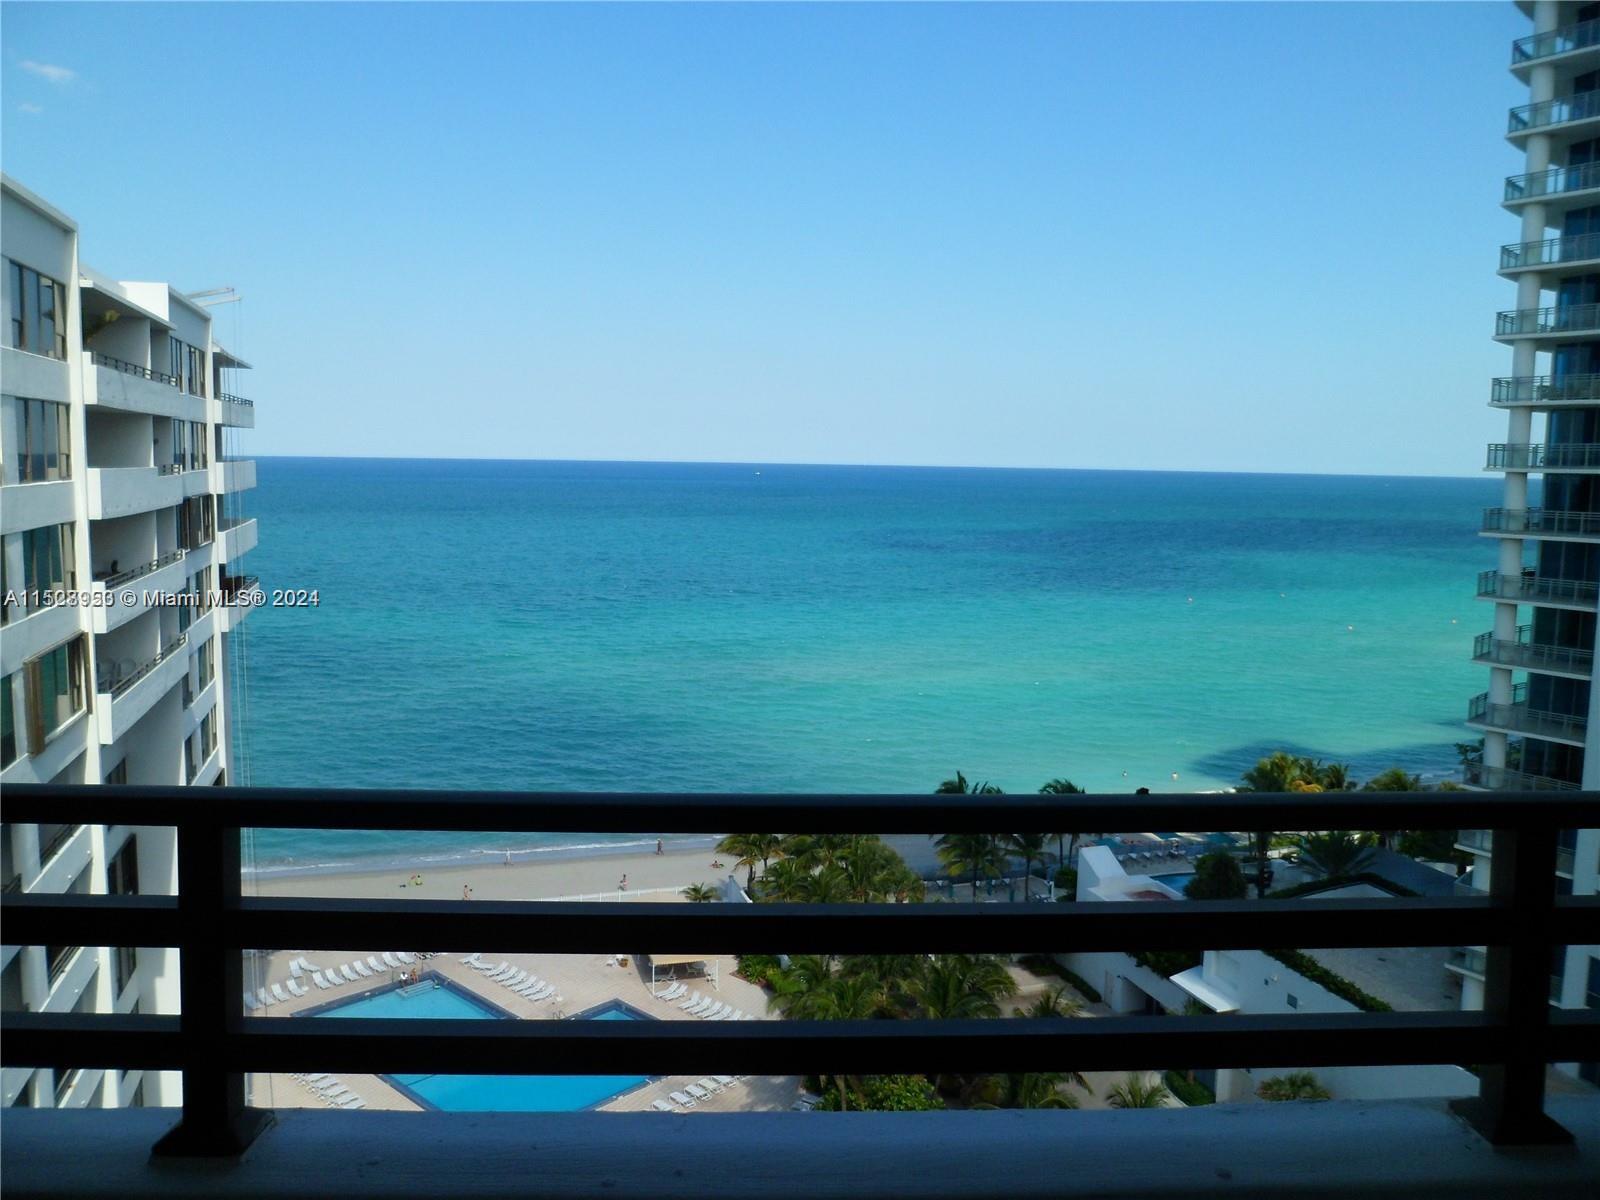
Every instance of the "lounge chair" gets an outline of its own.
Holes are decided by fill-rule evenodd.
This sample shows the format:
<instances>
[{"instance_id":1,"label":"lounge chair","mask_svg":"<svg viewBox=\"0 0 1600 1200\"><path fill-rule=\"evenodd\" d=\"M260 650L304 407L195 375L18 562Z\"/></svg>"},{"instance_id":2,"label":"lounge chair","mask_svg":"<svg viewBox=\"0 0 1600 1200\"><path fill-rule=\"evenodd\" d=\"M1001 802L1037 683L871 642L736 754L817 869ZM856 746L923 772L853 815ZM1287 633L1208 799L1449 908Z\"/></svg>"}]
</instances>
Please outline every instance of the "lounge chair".
<instances>
[{"instance_id":1,"label":"lounge chair","mask_svg":"<svg viewBox=\"0 0 1600 1200\"><path fill-rule=\"evenodd\" d=\"M355 1095L350 1090L342 1085L321 1092L322 1097L330 1103L334 1103L345 1097Z\"/></svg>"},{"instance_id":2,"label":"lounge chair","mask_svg":"<svg viewBox=\"0 0 1600 1200\"><path fill-rule=\"evenodd\" d=\"M315 1073L301 1076L302 1080L308 1083L314 1083L329 1079L330 1077L328 1073Z\"/></svg>"},{"instance_id":3,"label":"lounge chair","mask_svg":"<svg viewBox=\"0 0 1600 1200\"><path fill-rule=\"evenodd\" d=\"M523 970L519 970L506 985L514 989L525 985L530 979L530 972Z\"/></svg>"},{"instance_id":4,"label":"lounge chair","mask_svg":"<svg viewBox=\"0 0 1600 1200\"><path fill-rule=\"evenodd\" d=\"M365 961L375 975L380 975L384 973L386 969L384 965L380 963L376 956L371 956Z\"/></svg>"},{"instance_id":5,"label":"lounge chair","mask_svg":"<svg viewBox=\"0 0 1600 1200\"><path fill-rule=\"evenodd\" d=\"M536 1002L544 1001L555 994L555 990L553 986L547 983L543 983L533 991L529 993L525 993L525 998L531 1001Z\"/></svg>"},{"instance_id":6,"label":"lounge chair","mask_svg":"<svg viewBox=\"0 0 1600 1200\"><path fill-rule=\"evenodd\" d=\"M682 1091L669 1092L669 1098L683 1108L694 1108L697 1102Z\"/></svg>"},{"instance_id":7,"label":"lounge chair","mask_svg":"<svg viewBox=\"0 0 1600 1200\"><path fill-rule=\"evenodd\" d=\"M363 978L371 978L376 974L367 963L359 960L353 960L352 965L359 976Z\"/></svg>"},{"instance_id":8,"label":"lounge chair","mask_svg":"<svg viewBox=\"0 0 1600 1200\"><path fill-rule=\"evenodd\" d=\"M286 986L291 994L296 997L303 997L310 994L308 989L295 979L286 980Z\"/></svg>"},{"instance_id":9,"label":"lounge chair","mask_svg":"<svg viewBox=\"0 0 1600 1200\"><path fill-rule=\"evenodd\" d=\"M732 1011L732 1006L718 1001L709 1009L699 1014L701 1019L712 1020L721 1019Z\"/></svg>"},{"instance_id":10,"label":"lounge chair","mask_svg":"<svg viewBox=\"0 0 1600 1200\"><path fill-rule=\"evenodd\" d=\"M390 952L386 951L381 953L381 958L388 967L396 970L401 969L403 964Z\"/></svg>"},{"instance_id":11,"label":"lounge chair","mask_svg":"<svg viewBox=\"0 0 1600 1200\"><path fill-rule=\"evenodd\" d=\"M711 1007L712 1002L707 998L694 993L692 1001L679 1006L682 1011L688 1015L695 1016Z\"/></svg>"},{"instance_id":12,"label":"lounge chair","mask_svg":"<svg viewBox=\"0 0 1600 1200\"><path fill-rule=\"evenodd\" d=\"M287 1002L290 998L283 990L281 985L275 982L270 985L270 990L274 998L280 1003Z\"/></svg>"},{"instance_id":13,"label":"lounge chair","mask_svg":"<svg viewBox=\"0 0 1600 1200\"><path fill-rule=\"evenodd\" d=\"M243 995L244 1007L249 1011L255 1011L259 1006L257 1000L246 991Z\"/></svg>"},{"instance_id":14,"label":"lounge chair","mask_svg":"<svg viewBox=\"0 0 1600 1200\"><path fill-rule=\"evenodd\" d=\"M710 1077L706 1077L698 1081L698 1086L709 1092L719 1094L724 1090L722 1085L716 1082L714 1078Z\"/></svg>"},{"instance_id":15,"label":"lounge chair","mask_svg":"<svg viewBox=\"0 0 1600 1200\"><path fill-rule=\"evenodd\" d=\"M652 1106L656 1111L665 1112L671 1112L678 1111L670 1104L664 1100L658 1098L652 1101Z\"/></svg>"},{"instance_id":16,"label":"lounge chair","mask_svg":"<svg viewBox=\"0 0 1600 1200\"><path fill-rule=\"evenodd\" d=\"M731 1008L722 1017L714 1019L738 1020L742 1018L744 1014L739 1010Z\"/></svg>"},{"instance_id":17,"label":"lounge chair","mask_svg":"<svg viewBox=\"0 0 1600 1200\"><path fill-rule=\"evenodd\" d=\"M737 1081L736 1077L724 1075L718 1075L710 1077L725 1088L733 1086Z\"/></svg>"},{"instance_id":18,"label":"lounge chair","mask_svg":"<svg viewBox=\"0 0 1600 1200\"><path fill-rule=\"evenodd\" d=\"M702 1088L697 1084L687 1084L684 1089L690 1096L694 1097L696 1101L704 1101L710 1099L711 1093Z\"/></svg>"},{"instance_id":19,"label":"lounge chair","mask_svg":"<svg viewBox=\"0 0 1600 1200\"><path fill-rule=\"evenodd\" d=\"M326 990L331 986L323 975L321 971L313 971L310 977L319 990Z\"/></svg>"},{"instance_id":20,"label":"lounge chair","mask_svg":"<svg viewBox=\"0 0 1600 1200\"><path fill-rule=\"evenodd\" d=\"M304 973L301 964L301 960L296 958L288 964L291 977L298 979Z\"/></svg>"},{"instance_id":21,"label":"lounge chair","mask_svg":"<svg viewBox=\"0 0 1600 1200\"><path fill-rule=\"evenodd\" d=\"M701 1005L705 999L698 991L694 991L689 998L678 1005L679 1008L685 1010Z\"/></svg>"},{"instance_id":22,"label":"lounge chair","mask_svg":"<svg viewBox=\"0 0 1600 1200\"><path fill-rule=\"evenodd\" d=\"M266 1006L272 1006L278 1002L268 992L264 987L257 990L257 998L261 1005Z\"/></svg>"},{"instance_id":23,"label":"lounge chair","mask_svg":"<svg viewBox=\"0 0 1600 1200\"><path fill-rule=\"evenodd\" d=\"M337 1102L340 1107L347 1108L362 1106L364 1103L359 1096L352 1093Z\"/></svg>"},{"instance_id":24,"label":"lounge chair","mask_svg":"<svg viewBox=\"0 0 1600 1200\"><path fill-rule=\"evenodd\" d=\"M347 982L354 983L360 982L361 976L357 974L350 964L344 964L340 967L340 971Z\"/></svg>"},{"instance_id":25,"label":"lounge chair","mask_svg":"<svg viewBox=\"0 0 1600 1200\"><path fill-rule=\"evenodd\" d=\"M412 954L405 952L395 952L395 956L403 965L407 966L414 965L416 959Z\"/></svg>"},{"instance_id":26,"label":"lounge chair","mask_svg":"<svg viewBox=\"0 0 1600 1200\"><path fill-rule=\"evenodd\" d=\"M475 952L458 960L462 965L476 966L480 960L481 952Z\"/></svg>"}]
</instances>

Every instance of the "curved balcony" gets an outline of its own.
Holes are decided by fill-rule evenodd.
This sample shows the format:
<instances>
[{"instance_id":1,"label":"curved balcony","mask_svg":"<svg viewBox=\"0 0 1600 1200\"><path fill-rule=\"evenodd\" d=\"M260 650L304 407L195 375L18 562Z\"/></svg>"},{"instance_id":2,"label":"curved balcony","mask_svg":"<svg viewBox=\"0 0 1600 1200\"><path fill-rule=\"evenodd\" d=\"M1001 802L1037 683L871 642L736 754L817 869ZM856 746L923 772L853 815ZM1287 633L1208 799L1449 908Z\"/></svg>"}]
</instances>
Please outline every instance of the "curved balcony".
<instances>
[{"instance_id":1,"label":"curved balcony","mask_svg":"<svg viewBox=\"0 0 1600 1200\"><path fill-rule=\"evenodd\" d=\"M1519 682L1513 690L1513 700L1508 703L1492 702L1487 691L1470 699L1466 723L1476 728L1523 735L1583 747L1587 724L1585 717L1530 708L1526 699L1528 685Z\"/></svg>"},{"instance_id":2,"label":"curved balcony","mask_svg":"<svg viewBox=\"0 0 1600 1200\"><path fill-rule=\"evenodd\" d=\"M1508 177L1505 181L1503 205L1514 206L1541 200L1561 209L1591 200L1587 194L1600 190L1600 161L1570 166L1554 166L1542 171Z\"/></svg>"},{"instance_id":3,"label":"curved balcony","mask_svg":"<svg viewBox=\"0 0 1600 1200\"><path fill-rule=\"evenodd\" d=\"M1471 763L1464 768L1463 781L1466 787L1497 791L1581 791L1579 783L1544 776L1529 774L1508 768L1486 766L1481 763ZM1457 844L1486 853L1492 851L1492 841L1487 830L1461 830L1457 838Z\"/></svg>"},{"instance_id":4,"label":"curved balcony","mask_svg":"<svg viewBox=\"0 0 1600 1200\"><path fill-rule=\"evenodd\" d=\"M1600 304L1578 304L1502 311L1497 316L1494 337L1499 340L1512 340L1530 338L1567 338L1600 335Z\"/></svg>"},{"instance_id":5,"label":"curved balcony","mask_svg":"<svg viewBox=\"0 0 1600 1200\"><path fill-rule=\"evenodd\" d=\"M1521 77L1529 67L1544 61L1564 56L1577 57L1581 51L1600 51L1600 20L1589 20L1570 24L1517 39L1512 44L1511 69Z\"/></svg>"},{"instance_id":6,"label":"curved balcony","mask_svg":"<svg viewBox=\"0 0 1600 1200\"><path fill-rule=\"evenodd\" d=\"M1587 122L1600 120L1600 91L1590 90L1510 109L1508 117L1507 136L1514 139L1527 137L1533 133L1579 126Z\"/></svg>"},{"instance_id":7,"label":"curved balcony","mask_svg":"<svg viewBox=\"0 0 1600 1200\"><path fill-rule=\"evenodd\" d=\"M1571 237L1559 237L1530 242L1503 245L1501 249L1499 272L1508 274L1533 269L1547 269L1557 267L1576 269L1581 265L1591 265L1600 260L1600 234L1584 234Z\"/></svg>"},{"instance_id":8,"label":"curved balcony","mask_svg":"<svg viewBox=\"0 0 1600 1200\"><path fill-rule=\"evenodd\" d=\"M1490 444L1487 449L1485 470L1540 471L1577 471L1600 470L1600 443L1559 443L1554 445L1538 444Z\"/></svg>"},{"instance_id":9,"label":"curved balcony","mask_svg":"<svg viewBox=\"0 0 1600 1200\"><path fill-rule=\"evenodd\" d=\"M1592 674L1593 652L1585 649L1538 643L1532 640L1532 624L1517 626L1515 639L1501 639L1492 632L1481 633L1474 640L1473 661L1487 665L1507 667L1588 679Z\"/></svg>"},{"instance_id":10,"label":"curved balcony","mask_svg":"<svg viewBox=\"0 0 1600 1200\"><path fill-rule=\"evenodd\" d=\"M1506 575L1496 571L1486 571L1478 574L1477 597L1584 609L1594 611L1600 598L1600 585L1590 582L1539 576L1529 568L1518 575Z\"/></svg>"},{"instance_id":11,"label":"curved balcony","mask_svg":"<svg viewBox=\"0 0 1600 1200\"><path fill-rule=\"evenodd\" d=\"M1559 376L1548 375L1503 377L1492 380L1490 405L1502 407L1524 407L1551 409L1573 406L1600 406L1600 374L1575 374Z\"/></svg>"},{"instance_id":12,"label":"curved balcony","mask_svg":"<svg viewBox=\"0 0 1600 1200\"><path fill-rule=\"evenodd\" d=\"M1600 513L1565 511L1537 508L1519 509L1489 508L1484 511L1481 533L1492 536L1503 535L1576 540L1600 540Z\"/></svg>"}]
</instances>

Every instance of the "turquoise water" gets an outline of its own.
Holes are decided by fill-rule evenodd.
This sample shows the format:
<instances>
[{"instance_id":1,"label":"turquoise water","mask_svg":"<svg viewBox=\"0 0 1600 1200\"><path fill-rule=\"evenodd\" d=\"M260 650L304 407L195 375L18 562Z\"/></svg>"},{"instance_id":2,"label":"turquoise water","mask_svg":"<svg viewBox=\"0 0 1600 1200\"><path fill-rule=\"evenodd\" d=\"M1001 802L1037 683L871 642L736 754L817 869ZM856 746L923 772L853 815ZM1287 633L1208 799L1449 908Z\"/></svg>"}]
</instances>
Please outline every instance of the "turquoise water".
<instances>
[{"instance_id":1,"label":"turquoise water","mask_svg":"<svg viewBox=\"0 0 1600 1200\"><path fill-rule=\"evenodd\" d=\"M1194 872L1178 872L1152 875L1151 877L1182 893L1187 884L1194 878Z\"/></svg>"},{"instance_id":2,"label":"turquoise water","mask_svg":"<svg viewBox=\"0 0 1600 1200\"><path fill-rule=\"evenodd\" d=\"M647 1081L648 1075L553 1076L396 1074L383 1076L420 1103L446 1111L519 1111L552 1112L584 1110ZM503 1019L501 1015L446 986L402 996L400 988L352 1001L312 1014L316 1017ZM601 1020L638 1020L623 1008L607 1008L586 1019Z\"/></svg>"},{"instance_id":3,"label":"turquoise water","mask_svg":"<svg viewBox=\"0 0 1600 1200\"><path fill-rule=\"evenodd\" d=\"M260 610L248 620L245 758L235 776L256 784L566 789L926 791L956 770L1019 791L1060 775L1098 791L1223 788L1262 755L1278 748L1351 762L1359 775L1396 765L1437 777L1453 769L1467 698L1485 685L1469 654L1491 612L1472 598L1475 573L1493 565L1492 547L1474 534L1480 507L1496 502L1493 480L1055 471L460 461L262 459L249 511L260 518L260 543L248 562L266 588L316 588L320 607ZM347 834L259 833L253 852L262 866L309 866L555 852L571 844L653 839L481 835Z\"/></svg>"}]
</instances>

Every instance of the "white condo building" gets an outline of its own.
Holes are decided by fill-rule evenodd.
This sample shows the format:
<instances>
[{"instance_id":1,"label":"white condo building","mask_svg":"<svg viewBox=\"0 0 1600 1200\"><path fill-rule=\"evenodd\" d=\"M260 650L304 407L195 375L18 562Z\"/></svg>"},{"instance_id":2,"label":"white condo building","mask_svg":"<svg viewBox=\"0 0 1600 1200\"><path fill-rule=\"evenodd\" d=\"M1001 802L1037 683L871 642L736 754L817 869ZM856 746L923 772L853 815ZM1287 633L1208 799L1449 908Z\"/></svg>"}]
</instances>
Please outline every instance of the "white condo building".
<instances>
[{"instance_id":1,"label":"white condo building","mask_svg":"<svg viewBox=\"0 0 1600 1200\"><path fill-rule=\"evenodd\" d=\"M211 311L163 282L114 282L82 264L74 221L8 178L0 178L0 245L5 332L0 362L0 589L5 599L0 635L0 783L213 784L232 782L236 752L231 735L247 607L227 602L247 585L243 558L256 542L256 522L244 519L243 496L255 483L255 464L232 454L235 430L254 426L252 404L235 396L230 373L247 366L213 340ZM11 824L0 827L0 885L9 891L66 893L175 892L175 839L172 829ZM177 1012L178 977L174 950L6 946L0 949L0 1009L46 1012ZM6 1070L0 1083L0 1104L80 1107L177 1103L177 1077L172 1072ZM195 592L199 603L164 604L164 595Z\"/></svg>"},{"instance_id":2,"label":"white condo building","mask_svg":"<svg viewBox=\"0 0 1600 1200\"><path fill-rule=\"evenodd\" d=\"M1494 337L1511 349L1510 375L1493 380L1490 405L1508 414L1507 442L1489 446L1486 469L1505 473L1503 504L1484 513L1482 533L1498 542L1498 569L1479 576L1478 596L1493 605L1494 627L1476 638L1474 658L1489 668L1489 690L1471 700L1468 723L1483 734L1482 761L1466 768L1469 786L1508 790L1600 790L1599 691L1592 686L1600 595L1600 3L1521 0L1518 7L1533 20L1535 32L1512 43L1511 72L1529 88L1528 103L1510 111L1507 139L1526 158L1521 172L1505 180L1504 207L1521 221L1519 238L1501 249L1499 273L1517 286L1515 307L1499 313ZM1565 1007L1600 1007L1600 945L1568 947L1551 961L1550 1003ZM1595 894L1600 866L1600 830L1564 831L1560 841L1557 888L1563 894ZM1453 956L1451 968L1463 977L1463 1008L1482 1007L1484 958L1482 947L1462 947ZM1476 858L1469 883L1481 891L1489 887L1489 834L1466 829L1458 844ZM1563 1064L1563 1068L1600 1083L1600 1063Z\"/></svg>"}]
</instances>

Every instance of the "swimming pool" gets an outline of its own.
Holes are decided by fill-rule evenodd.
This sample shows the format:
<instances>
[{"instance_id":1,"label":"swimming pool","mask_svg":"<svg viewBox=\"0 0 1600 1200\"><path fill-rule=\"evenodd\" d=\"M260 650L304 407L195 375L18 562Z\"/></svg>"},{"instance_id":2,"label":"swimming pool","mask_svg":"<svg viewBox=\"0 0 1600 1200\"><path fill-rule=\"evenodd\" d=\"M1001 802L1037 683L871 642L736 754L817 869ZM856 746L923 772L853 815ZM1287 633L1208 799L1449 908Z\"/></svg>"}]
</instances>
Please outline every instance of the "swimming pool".
<instances>
[{"instance_id":1,"label":"swimming pool","mask_svg":"<svg viewBox=\"0 0 1600 1200\"><path fill-rule=\"evenodd\" d=\"M556 1112L589 1109L649 1081L649 1075L604 1075L586 1076L396 1074L379 1076L425 1110ZM424 978L438 986L393 987L348 1001L336 1002L299 1014L317 1017L496 1019L515 1019L513 1015L436 974ZM649 1020L654 1018L620 1001L610 1001L575 1015L572 1019L599 1020Z\"/></svg>"},{"instance_id":2,"label":"swimming pool","mask_svg":"<svg viewBox=\"0 0 1600 1200\"><path fill-rule=\"evenodd\" d=\"M1195 872L1173 872L1151 875L1152 879L1156 880L1181 893L1190 880L1195 876Z\"/></svg>"}]
</instances>

